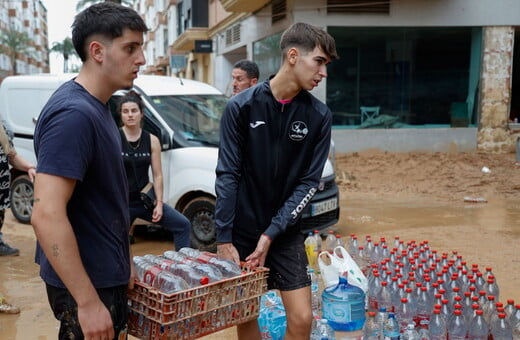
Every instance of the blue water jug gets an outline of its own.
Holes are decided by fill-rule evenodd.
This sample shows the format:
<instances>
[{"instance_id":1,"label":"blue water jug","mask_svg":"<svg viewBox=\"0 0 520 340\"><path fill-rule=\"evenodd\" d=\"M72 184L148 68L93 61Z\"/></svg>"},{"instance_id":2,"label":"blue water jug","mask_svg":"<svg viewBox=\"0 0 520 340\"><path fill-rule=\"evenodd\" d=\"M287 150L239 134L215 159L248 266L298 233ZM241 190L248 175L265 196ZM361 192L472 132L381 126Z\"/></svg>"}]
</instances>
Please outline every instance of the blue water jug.
<instances>
[{"instance_id":1,"label":"blue water jug","mask_svg":"<svg viewBox=\"0 0 520 340\"><path fill-rule=\"evenodd\" d=\"M338 284L325 289L322 294L322 308L323 318L328 320L328 322L335 331L351 331L358 330L362 328L366 319L365 314L365 295L362 289L358 287L349 284L347 280L347 272L340 274Z\"/></svg>"}]
</instances>

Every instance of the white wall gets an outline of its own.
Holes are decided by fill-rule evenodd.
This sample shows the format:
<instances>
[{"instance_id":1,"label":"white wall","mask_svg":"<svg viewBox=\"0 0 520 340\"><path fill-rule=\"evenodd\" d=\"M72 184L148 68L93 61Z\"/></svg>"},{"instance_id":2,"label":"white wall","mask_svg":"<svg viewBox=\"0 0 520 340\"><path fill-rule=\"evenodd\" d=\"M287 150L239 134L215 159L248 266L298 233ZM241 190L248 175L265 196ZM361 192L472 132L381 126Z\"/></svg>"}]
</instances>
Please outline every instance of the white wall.
<instances>
[{"instance_id":1,"label":"white wall","mask_svg":"<svg viewBox=\"0 0 520 340\"><path fill-rule=\"evenodd\" d=\"M396 152L475 152L477 149L477 128L407 128L399 129L333 129L332 132L336 153L349 153L372 149L378 149L383 151Z\"/></svg>"},{"instance_id":2,"label":"white wall","mask_svg":"<svg viewBox=\"0 0 520 340\"><path fill-rule=\"evenodd\" d=\"M520 25L520 1L516 0L390 0L390 14L344 14L326 15L326 0L298 0L294 6L294 21L301 21L311 23L320 26L371 26L375 27L390 26L398 27L409 26L419 27L436 26L483 26L506 25Z\"/></svg>"}]
</instances>

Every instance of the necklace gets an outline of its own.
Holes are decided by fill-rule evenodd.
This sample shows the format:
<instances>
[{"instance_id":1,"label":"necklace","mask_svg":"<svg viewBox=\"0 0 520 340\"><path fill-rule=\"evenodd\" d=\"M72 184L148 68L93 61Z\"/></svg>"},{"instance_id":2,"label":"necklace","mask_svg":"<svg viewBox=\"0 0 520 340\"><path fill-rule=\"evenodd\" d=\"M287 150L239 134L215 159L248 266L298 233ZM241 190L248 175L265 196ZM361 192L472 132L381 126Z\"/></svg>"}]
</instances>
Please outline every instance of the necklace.
<instances>
[{"instance_id":1,"label":"necklace","mask_svg":"<svg viewBox=\"0 0 520 340\"><path fill-rule=\"evenodd\" d=\"M134 149L134 150L139 148L141 139L141 130L139 131L138 138L134 141L130 141L129 139L129 135L131 135L124 130L126 129L123 129L127 142L132 149Z\"/></svg>"},{"instance_id":2,"label":"necklace","mask_svg":"<svg viewBox=\"0 0 520 340\"><path fill-rule=\"evenodd\" d=\"M137 141L128 141L128 145L129 144L131 148L135 150L139 148L141 139L140 137Z\"/></svg>"}]
</instances>

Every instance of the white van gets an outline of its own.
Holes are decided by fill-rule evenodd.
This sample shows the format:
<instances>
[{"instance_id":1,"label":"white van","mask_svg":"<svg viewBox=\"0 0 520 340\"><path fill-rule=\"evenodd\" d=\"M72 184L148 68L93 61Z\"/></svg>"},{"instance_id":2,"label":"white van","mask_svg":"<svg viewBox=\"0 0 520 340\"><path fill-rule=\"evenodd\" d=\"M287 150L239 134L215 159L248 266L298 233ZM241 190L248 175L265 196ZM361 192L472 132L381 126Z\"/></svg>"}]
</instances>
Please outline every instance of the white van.
<instances>
[{"instance_id":1,"label":"white van","mask_svg":"<svg viewBox=\"0 0 520 340\"><path fill-rule=\"evenodd\" d=\"M215 238L214 218L215 196L215 171L218 150L220 121L227 99L219 90L205 83L172 77L141 75L134 81L134 90L141 94L145 107L144 128L158 137L162 146L162 163L164 178L164 200L188 217L192 224L192 245L199 248L210 249L214 246ZM74 74L64 74L58 75L40 74L27 76L13 76L5 78L0 87L0 115L15 134L14 144L18 152L29 161L36 162L33 147L33 132L40 111L52 93L64 82L75 76ZM302 215L304 232L317 229L322 230L336 224L339 218L339 195L333 165L329 160L324 169L319 190ZM31 217L33 193L32 185L26 175L13 169L11 199L13 215L21 222L28 223ZM117 99L125 92L117 91L109 101L109 106L116 120Z\"/></svg>"}]
</instances>

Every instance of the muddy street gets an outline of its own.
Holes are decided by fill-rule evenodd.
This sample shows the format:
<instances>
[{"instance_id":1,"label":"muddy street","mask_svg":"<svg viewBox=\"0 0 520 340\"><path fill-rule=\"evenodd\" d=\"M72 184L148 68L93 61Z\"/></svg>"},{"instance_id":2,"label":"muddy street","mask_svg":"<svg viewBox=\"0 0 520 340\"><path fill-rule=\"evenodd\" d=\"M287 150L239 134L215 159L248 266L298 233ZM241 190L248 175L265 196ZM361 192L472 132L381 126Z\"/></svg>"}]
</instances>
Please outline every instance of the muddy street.
<instances>
[{"instance_id":1,"label":"muddy street","mask_svg":"<svg viewBox=\"0 0 520 340\"><path fill-rule=\"evenodd\" d=\"M482 268L491 266L497 278L501 291L501 300L512 299L520 303L520 293L517 288L520 281L520 251L517 246L520 242L520 199L509 198L501 200L493 199L487 203L469 204L462 201L450 201L420 197L393 197L362 193L342 193L342 208L341 219L336 231L346 236L352 232L363 238L369 233L374 240L384 236L391 241L396 235L405 241L415 240L418 242L428 240L432 248L442 252L458 251L469 264L476 263ZM38 273L38 268L34 263L35 238L31 226L17 223L9 212L6 217L4 232L7 241L20 249L20 257L0 257L0 291L5 294L10 302L20 307L21 311L19 315L0 314L0 338L5 340L48 339L56 339L57 331L57 323L53 317L47 303L43 285ZM136 244L132 245L135 256L149 253L158 254L172 247L170 236L162 231L151 233L139 233ZM202 339L235 339L234 330L228 329L208 336Z\"/></svg>"}]
</instances>

